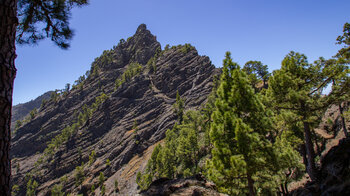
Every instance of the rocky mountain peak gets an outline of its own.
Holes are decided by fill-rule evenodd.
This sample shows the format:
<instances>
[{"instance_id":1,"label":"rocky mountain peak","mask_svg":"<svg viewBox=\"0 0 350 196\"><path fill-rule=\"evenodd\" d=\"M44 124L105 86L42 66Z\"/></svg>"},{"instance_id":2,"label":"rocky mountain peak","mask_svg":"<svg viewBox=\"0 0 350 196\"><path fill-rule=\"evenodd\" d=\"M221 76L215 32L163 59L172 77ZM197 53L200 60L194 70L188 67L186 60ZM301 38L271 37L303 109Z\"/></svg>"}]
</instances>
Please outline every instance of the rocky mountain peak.
<instances>
[{"instance_id":1,"label":"rocky mountain peak","mask_svg":"<svg viewBox=\"0 0 350 196\"><path fill-rule=\"evenodd\" d=\"M137 62L143 65L145 65L148 61L155 53L157 49L161 47L159 42L157 41L156 36L152 35L150 31L148 30L147 29L145 24L141 24L137 29L136 33L131 37L127 39L126 46L127 50L130 51L131 59L129 60Z\"/></svg>"},{"instance_id":2,"label":"rocky mountain peak","mask_svg":"<svg viewBox=\"0 0 350 196\"><path fill-rule=\"evenodd\" d=\"M136 33L142 33L144 31L148 31L147 28L146 24L140 24L137 29Z\"/></svg>"},{"instance_id":3,"label":"rocky mountain peak","mask_svg":"<svg viewBox=\"0 0 350 196\"><path fill-rule=\"evenodd\" d=\"M120 195L133 195L137 194L136 173L144 170L154 147L164 139L166 130L171 129L177 120L173 107L178 92L185 101L185 110L198 108L206 102L207 97L212 90L213 82L213 77L220 72L212 65L208 57L199 55L193 46L189 44L169 47L162 51L159 43L144 24L140 24L134 35L125 40L123 38L115 48L106 51L93 62L90 73L77 81L70 90L54 93L33 118L18 129L12 140L11 150L13 183L19 186L20 194L25 194L26 186L30 180L35 180L40 185L36 189L37 195L51 195L51 190L60 185L65 192L90 194L92 185L97 187L100 173L104 175L107 196L114 193L114 182L119 182ZM78 182L76 177L79 172L86 176ZM60 178L66 179L63 183ZM95 193L100 193L98 188Z\"/></svg>"},{"instance_id":4,"label":"rocky mountain peak","mask_svg":"<svg viewBox=\"0 0 350 196\"><path fill-rule=\"evenodd\" d=\"M109 56L113 57L113 62L107 63L103 63L101 69L108 70L121 68L131 63L136 63L144 65L148 62L150 58L154 56L157 50L160 50L161 46L154 35L148 30L145 24L141 24L137 29L134 35L128 38L127 40L121 39L117 46L111 51Z\"/></svg>"}]
</instances>

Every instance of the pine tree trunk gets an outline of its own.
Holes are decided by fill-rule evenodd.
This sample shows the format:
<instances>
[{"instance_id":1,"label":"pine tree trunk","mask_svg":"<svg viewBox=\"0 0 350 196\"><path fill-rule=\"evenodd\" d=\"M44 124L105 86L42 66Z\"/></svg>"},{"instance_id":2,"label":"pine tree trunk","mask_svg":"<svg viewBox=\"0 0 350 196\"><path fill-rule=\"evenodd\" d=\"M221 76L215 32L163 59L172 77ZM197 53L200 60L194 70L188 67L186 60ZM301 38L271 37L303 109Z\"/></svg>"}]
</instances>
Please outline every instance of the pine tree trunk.
<instances>
[{"instance_id":1,"label":"pine tree trunk","mask_svg":"<svg viewBox=\"0 0 350 196\"><path fill-rule=\"evenodd\" d=\"M249 195L251 196L255 196L254 187L254 182L249 172L247 172L248 187L249 191Z\"/></svg>"},{"instance_id":2,"label":"pine tree trunk","mask_svg":"<svg viewBox=\"0 0 350 196\"><path fill-rule=\"evenodd\" d=\"M345 119L343 115L343 106L342 108L341 104L338 105L340 111L342 122L343 130L346 137L348 138L349 136L346 126Z\"/></svg>"},{"instance_id":3,"label":"pine tree trunk","mask_svg":"<svg viewBox=\"0 0 350 196\"><path fill-rule=\"evenodd\" d=\"M307 158L307 170L310 177L312 181L316 181L317 179L317 173L315 163L315 154L312 141L311 135L310 126L308 122L304 122L304 131L305 143Z\"/></svg>"},{"instance_id":4,"label":"pine tree trunk","mask_svg":"<svg viewBox=\"0 0 350 196\"><path fill-rule=\"evenodd\" d=\"M10 147L10 128L11 116L12 102L13 84L16 73L15 62L16 55L15 50L15 45L16 29L18 21L16 12L17 6L16 8L17 0L1 0L0 3L0 195L5 196L10 195L10 186L11 168L11 164L9 155Z\"/></svg>"},{"instance_id":5,"label":"pine tree trunk","mask_svg":"<svg viewBox=\"0 0 350 196\"><path fill-rule=\"evenodd\" d=\"M306 153L306 149L305 144L301 144L300 147L300 152L302 156L303 160L303 163L306 167L308 164Z\"/></svg>"}]
</instances>

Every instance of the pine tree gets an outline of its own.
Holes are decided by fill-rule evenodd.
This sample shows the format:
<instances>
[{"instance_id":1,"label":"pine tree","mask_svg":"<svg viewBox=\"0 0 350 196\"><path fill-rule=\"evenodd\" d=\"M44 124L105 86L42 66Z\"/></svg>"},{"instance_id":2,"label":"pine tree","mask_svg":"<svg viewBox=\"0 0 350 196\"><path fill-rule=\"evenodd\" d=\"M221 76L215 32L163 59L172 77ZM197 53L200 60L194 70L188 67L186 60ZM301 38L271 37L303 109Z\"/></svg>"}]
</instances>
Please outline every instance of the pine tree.
<instances>
[{"instance_id":1,"label":"pine tree","mask_svg":"<svg viewBox=\"0 0 350 196\"><path fill-rule=\"evenodd\" d=\"M75 170L75 184L76 186L80 186L83 182L85 177L84 169L84 165L82 162L81 166L77 166Z\"/></svg>"},{"instance_id":2,"label":"pine tree","mask_svg":"<svg viewBox=\"0 0 350 196\"><path fill-rule=\"evenodd\" d=\"M38 185L37 181L30 179L29 180L27 184L27 188L26 195L29 196L35 196L36 194L36 190L38 186Z\"/></svg>"},{"instance_id":3,"label":"pine tree","mask_svg":"<svg viewBox=\"0 0 350 196\"><path fill-rule=\"evenodd\" d=\"M99 186L102 186L105 180L105 178L103 172L100 172L99 177Z\"/></svg>"},{"instance_id":4,"label":"pine tree","mask_svg":"<svg viewBox=\"0 0 350 196\"><path fill-rule=\"evenodd\" d=\"M315 157L316 157L313 145L312 136L313 128L318 125L320 118L327 107L332 104L340 102L343 95L348 93L349 84L349 77L338 72L331 72L334 74L329 74L329 70L324 62L315 62L315 64L309 64L305 55L293 52L291 52L283 59L281 69L274 72L273 76L269 79L269 88L267 93L273 103L273 107L278 111L288 111L295 116L294 124L300 123L303 129L304 135L304 146L306 150L306 154L304 154L307 171L310 177L313 181L317 180L318 172L315 161ZM335 86L328 95L322 95L323 91L327 85L331 83L334 78L335 80L338 76L342 77L343 83Z\"/></svg>"},{"instance_id":5,"label":"pine tree","mask_svg":"<svg viewBox=\"0 0 350 196\"><path fill-rule=\"evenodd\" d=\"M62 185L57 184L55 185L54 185L51 191L51 195L54 196L64 196L65 195L62 191Z\"/></svg>"},{"instance_id":6,"label":"pine tree","mask_svg":"<svg viewBox=\"0 0 350 196\"><path fill-rule=\"evenodd\" d=\"M180 96L178 91L177 90L176 98L176 102L173 107L174 107L175 112L178 118L178 122L181 123L183 119L184 109L184 101Z\"/></svg>"},{"instance_id":7,"label":"pine tree","mask_svg":"<svg viewBox=\"0 0 350 196\"><path fill-rule=\"evenodd\" d=\"M253 87L254 89L258 83L258 82L262 80L264 86L270 75L268 71L268 69L267 65L263 65L262 62L258 61L248 61L244 66L242 70L246 72L247 73Z\"/></svg>"},{"instance_id":8,"label":"pine tree","mask_svg":"<svg viewBox=\"0 0 350 196\"><path fill-rule=\"evenodd\" d=\"M338 54L337 52L337 57L346 58L344 59L350 60L350 23L345 23L343 27L343 35L339 36L338 36L337 40L337 44L342 45L343 45L343 48L339 50Z\"/></svg>"},{"instance_id":9,"label":"pine tree","mask_svg":"<svg viewBox=\"0 0 350 196\"><path fill-rule=\"evenodd\" d=\"M199 141L198 134L199 136L200 118L198 112L194 111L188 111L184 116L183 120L183 124L179 125L179 136L176 140L178 145L176 151L176 157L178 157L178 163L175 165L180 168L177 169L177 173L183 173L183 170L188 169L187 175L193 174L196 172L199 159Z\"/></svg>"},{"instance_id":10,"label":"pine tree","mask_svg":"<svg viewBox=\"0 0 350 196\"><path fill-rule=\"evenodd\" d=\"M224 61L223 72L221 78L220 85L217 91L216 108L213 114L213 122L211 125L210 138L214 145L212 152L212 159L208 162L209 172L209 178L215 182L221 190L230 194L235 194L244 192L252 195L256 195L256 187L254 187L254 180L257 176L258 172L263 173L272 162L273 156L270 142L265 138L271 126L271 122L259 97L250 85L246 74L240 69L238 64L232 62L229 51Z\"/></svg>"},{"instance_id":11,"label":"pine tree","mask_svg":"<svg viewBox=\"0 0 350 196\"><path fill-rule=\"evenodd\" d=\"M348 91L348 86L350 85L349 80L348 74L350 73L348 65L350 65L348 61L341 57L337 59L329 59L327 60L320 56L319 60L315 61L315 64L318 66L323 67L322 74L323 75L327 77L331 82L332 88L332 92L337 94L335 98L333 95L333 100L335 104L337 104L341 115L339 116L341 117L343 130L346 137L349 137L344 116L344 109L341 102L348 101L350 96L349 93L341 93Z\"/></svg>"},{"instance_id":12,"label":"pine tree","mask_svg":"<svg viewBox=\"0 0 350 196\"><path fill-rule=\"evenodd\" d=\"M101 196L104 196L105 194L106 189L104 183L101 188L101 193L100 191Z\"/></svg>"},{"instance_id":13,"label":"pine tree","mask_svg":"<svg viewBox=\"0 0 350 196\"><path fill-rule=\"evenodd\" d=\"M162 147L156 147L155 151L152 155L151 160L149 163L148 172L146 172L150 174L151 179L153 179L153 177L160 178L160 177L173 178L176 176L176 168L178 159L176 154L178 143L177 144L177 139L179 135L179 127L176 123L173 128L166 131L165 145Z\"/></svg>"}]
</instances>

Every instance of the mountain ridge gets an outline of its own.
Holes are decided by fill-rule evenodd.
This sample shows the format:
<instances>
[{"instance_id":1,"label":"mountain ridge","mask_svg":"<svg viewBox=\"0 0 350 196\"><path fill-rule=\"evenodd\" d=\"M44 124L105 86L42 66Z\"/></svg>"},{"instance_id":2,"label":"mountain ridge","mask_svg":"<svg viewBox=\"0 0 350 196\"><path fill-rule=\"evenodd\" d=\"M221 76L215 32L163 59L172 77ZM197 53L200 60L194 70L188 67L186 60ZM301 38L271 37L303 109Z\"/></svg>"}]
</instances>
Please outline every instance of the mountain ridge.
<instances>
[{"instance_id":1,"label":"mountain ridge","mask_svg":"<svg viewBox=\"0 0 350 196\"><path fill-rule=\"evenodd\" d=\"M14 129L16 121L19 120L23 120L25 116L29 114L34 108L39 109L43 101L49 99L51 94L54 91L48 91L44 93L36 98L24 103L21 103L13 106L12 109L11 124L11 128Z\"/></svg>"},{"instance_id":2,"label":"mountain ridge","mask_svg":"<svg viewBox=\"0 0 350 196\"><path fill-rule=\"evenodd\" d=\"M165 137L165 132L173 126L177 118L173 109L177 92L185 99L185 110L199 108L205 101L212 89L214 76L219 74L219 70L212 65L208 57L199 55L195 48L188 44L160 50L160 44L143 23L137 29L135 34L126 41L122 39L116 47L106 51L92 63L90 72L84 76L67 92L57 93L44 105L30 122L21 126L14 137L11 150L13 178L13 184L19 185L22 194L28 187L28 182L38 181L36 189L39 195L50 195L51 190L60 186L66 192L87 194L93 185L97 186L100 172L105 176L106 193L111 195L114 191L114 180L119 181L119 190L121 194L133 194L137 193L136 172L144 169L148 157L153 147ZM76 183L76 174L81 171L86 176L79 186ZM96 188L96 194L103 187ZM137 129L133 128L136 123Z\"/></svg>"}]
</instances>

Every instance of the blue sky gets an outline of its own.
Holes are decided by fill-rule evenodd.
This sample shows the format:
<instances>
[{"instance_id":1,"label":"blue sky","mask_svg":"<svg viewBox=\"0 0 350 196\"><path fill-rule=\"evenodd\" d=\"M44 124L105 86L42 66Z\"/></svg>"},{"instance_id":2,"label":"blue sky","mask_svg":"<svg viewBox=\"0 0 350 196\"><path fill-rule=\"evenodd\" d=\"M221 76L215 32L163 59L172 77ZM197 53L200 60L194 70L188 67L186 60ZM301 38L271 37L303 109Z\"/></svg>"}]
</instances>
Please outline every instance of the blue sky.
<instances>
[{"instance_id":1,"label":"blue sky","mask_svg":"<svg viewBox=\"0 0 350 196\"><path fill-rule=\"evenodd\" d=\"M68 83L72 83L89 69L92 61L101 54L103 50L112 48L122 38L126 39L134 34L139 24L145 23L152 34L156 35L163 48L166 44L175 45L189 43L196 47L200 55L209 56L215 66L220 67L226 51L231 51L233 60L242 65L249 60L258 60L268 65L270 71L278 69L282 60L287 53L292 50L306 54L311 63L321 56L329 58L335 54L341 46L335 45L336 37L342 33L343 24L350 21L350 0L209 0L129 0L125 1L117 0L90 0L90 4L82 8L77 8L72 10L71 27L76 31L68 51L60 49L48 40L42 41L36 46L17 46L17 53L16 66L18 70L15 82L13 104L23 103L35 98L48 90L61 89Z\"/></svg>"}]
</instances>

